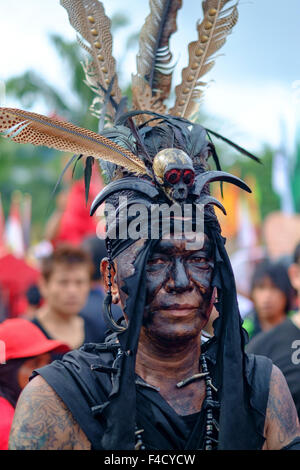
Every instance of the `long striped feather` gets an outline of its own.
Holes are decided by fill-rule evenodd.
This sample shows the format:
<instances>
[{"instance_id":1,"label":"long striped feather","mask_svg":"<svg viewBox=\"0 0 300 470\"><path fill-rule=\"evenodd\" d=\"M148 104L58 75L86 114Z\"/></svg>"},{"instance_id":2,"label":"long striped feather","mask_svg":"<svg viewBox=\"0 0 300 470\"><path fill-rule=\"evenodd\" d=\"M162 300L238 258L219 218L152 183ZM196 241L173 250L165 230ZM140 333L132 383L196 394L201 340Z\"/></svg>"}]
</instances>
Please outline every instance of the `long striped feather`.
<instances>
[{"instance_id":1,"label":"long striped feather","mask_svg":"<svg viewBox=\"0 0 300 470\"><path fill-rule=\"evenodd\" d=\"M115 77L112 89L112 95L117 103L121 101L122 94L117 81L115 60L112 54L112 48L111 23L110 19L106 16L102 2L95 0L60 0L60 4L66 9L68 14L70 23L79 34L78 41L81 46L90 54L92 61L84 65L84 69L86 76L86 83L96 95L94 102L94 107L96 110L95 103L99 101L103 101L104 94L100 85L106 89L114 77ZM105 105L108 107L110 114L114 115L114 110L109 102Z\"/></svg>"},{"instance_id":2,"label":"long striped feather","mask_svg":"<svg viewBox=\"0 0 300 470\"><path fill-rule=\"evenodd\" d=\"M201 81L201 77L208 73L214 65L214 54L225 44L227 36L231 33L232 29L237 22L238 18L237 3L225 9L223 7L233 0L205 0L202 5L203 6L204 20L197 25L198 36L198 40L190 43L188 47L189 53L189 62L188 67L184 68L182 72L182 83L175 88L176 98L175 106L169 110L170 114L182 117L189 119L197 110L199 105L199 101L206 83Z\"/></svg>"},{"instance_id":3,"label":"long striped feather","mask_svg":"<svg viewBox=\"0 0 300 470\"><path fill-rule=\"evenodd\" d=\"M137 174L146 174L146 169L142 160L131 152L107 138L96 133L76 126L70 123L51 118L38 114L24 111L19 109L7 108L0 108L0 133L14 141L20 143L28 143L38 146L45 146L66 152L71 152L78 155L91 156L98 159L111 162Z\"/></svg>"}]
</instances>

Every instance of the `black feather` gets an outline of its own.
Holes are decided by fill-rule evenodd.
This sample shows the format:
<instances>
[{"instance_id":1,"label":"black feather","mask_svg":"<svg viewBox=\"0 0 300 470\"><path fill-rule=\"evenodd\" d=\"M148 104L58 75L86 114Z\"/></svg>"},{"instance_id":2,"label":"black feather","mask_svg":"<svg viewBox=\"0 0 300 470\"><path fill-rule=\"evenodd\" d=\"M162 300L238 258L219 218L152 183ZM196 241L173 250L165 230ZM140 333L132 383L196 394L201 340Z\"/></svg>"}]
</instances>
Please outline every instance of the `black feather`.
<instances>
[{"instance_id":1,"label":"black feather","mask_svg":"<svg viewBox=\"0 0 300 470\"><path fill-rule=\"evenodd\" d=\"M102 106L101 113L99 120L99 126L98 128L100 132L104 127L106 113L107 111L107 107L111 97L111 94L115 78L115 75L114 75L111 80L109 84L108 88L104 95L104 101Z\"/></svg>"},{"instance_id":2,"label":"black feather","mask_svg":"<svg viewBox=\"0 0 300 470\"><path fill-rule=\"evenodd\" d=\"M124 114L126 111L128 104L128 99L126 96L122 98L117 106L115 118L115 122L117 122L120 116Z\"/></svg>"},{"instance_id":3,"label":"black feather","mask_svg":"<svg viewBox=\"0 0 300 470\"><path fill-rule=\"evenodd\" d=\"M49 212L50 204L50 203L54 196L58 187L60 184L63 178L63 177L67 170L74 161L79 158L75 153L67 163L64 168L59 177L58 181L57 181L53 190L50 196L50 200L46 211L47 214Z\"/></svg>"},{"instance_id":4,"label":"black feather","mask_svg":"<svg viewBox=\"0 0 300 470\"><path fill-rule=\"evenodd\" d=\"M89 155L86 159L85 169L84 170L85 190L85 195L86 205L87 205L89 194L90 183L92 172L92 167L94 163L94 157L90 156Z\"/></svg>"},{"instance_id":5,"label":"black feather","mask_svg":"<svg viewBox=\"0 0 300 470\"><path fill-rule=\"evenodd\" d=\"M221 165L214 145L211 140L209 147L211 152L211 154L212 156L216 166L217 170L222 171ZM224 198L223 187L223 181L221 181L220 184L221 197ZM209 137L210 141L211 139L209 135Z\"/></svg>"},{"instance_id":6,"label":"black feather","mask_svg":"<svg viewBox=\"0 0 300 470\"><path fill-rule=\"evenodd\" d=\"M135 111L129 111L119 116L118 121L117 119L115 125L125 125L126 121L130 118L134 117L138 115L144 114L154 116L157 118L160 118L164 120L166 117L166 116L161 114L150 111L147 111L143 110L139 111L133 110Z\"/></svg>"},{"instance_id":7,"label":"black feather","mask_svg":"<svg viewBox=\"0 0 300 470\"><path fill-rule=\"evenodd\" d=\"M144 143L141 138L141 136L132 118L129 118L128 121L129 127L132 133L132 134L136 140L138 148L138 153L142 158L145 164L150 163L148 164L152 165L152 160L146 148Z\"/></svg>"},{"instance_id":8,"label":"black feather","mask_svg":"<svg viewBox=\"0 0 300 470\"><path fill-rule=\"evenodd\" d=\"M51 199L53 197L55 193L63 178L63 177L67 170L70 166L78 157L77 155L73 155L69 161L68 161L60 175L58 180L56 183L51 195Z\"/></svg>"},{"instance_id":9,"label":"black feather","mask_svg":"<svg viewBox=\"0 0 300 470\"><path fill-rule=\"evenodd\" d=\"M115 110L117 110L118 106L118 104L110 94L109 97L110 102ZM101 90L103 91L104 95L104 97L107 93L107 89L104 87L103 86L100 82L97 82L98 85Z\"/></svg>"},{"instance_id":10,"label":"black feather","mask_svg":"<svg viewBox=\"0 0 300 470\"><path fill-rule=\"evenodd\" d=\"M77 163L83 156L83 154L82 154L78 156L75 162L72 172L72 178L74 177L75 171L77 164Z\"/></svg>"},{"instance_id":11,"label":"black feather","mask_svg":"<svg viewBox=\"0 0 300 470\"><path fill-rule=\"evenodd\" d=\"M208 135L211 134L227 143L227 144L231 146L241 153L249 157L259 163L262 163L260 159L245 149L241 147L237 144L233 142L227 138L221 135L216 132L206 128Z\"/></svg>"}]
</instances>

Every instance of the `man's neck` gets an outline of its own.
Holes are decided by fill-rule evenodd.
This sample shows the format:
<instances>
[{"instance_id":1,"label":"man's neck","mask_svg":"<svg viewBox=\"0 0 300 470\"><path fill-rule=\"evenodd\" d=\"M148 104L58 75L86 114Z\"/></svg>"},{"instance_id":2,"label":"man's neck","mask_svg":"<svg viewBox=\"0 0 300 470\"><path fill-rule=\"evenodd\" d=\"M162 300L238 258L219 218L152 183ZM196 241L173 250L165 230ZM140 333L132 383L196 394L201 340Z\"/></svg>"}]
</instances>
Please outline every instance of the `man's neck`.
<instances>
[{"instance_id":1,"label":"man's neck","mask_svg":"<svg viewBox=\"0 0 300 470\"><path fill-rule=\"evenodd\" d=\"M281 317L276 317L260 320L260 324L262 331L267 331L283 322L286 318L286 315L285 315Z\"/></svg>"},{"instance_id":2,"label":"man's neck","mask_svg":"<svg viewBox=\"0 0 300 470\"><path fill-rule=\"evenodd\" d=\"M189 415L200 411L205 395L205 381L200 379L192 382L182 388L177 387L178 383L198 373L199 373L199 364L201 336L191 339L183 344L182 340L179 339L173 343L164 344L153 341L146 337L142 329L137 355L136 366L136 372L149 384L159 388L159 393L179 415Z\"/></svg>"},{"instance_id":3,"label":"man's neck","mask_svg":"<svg viewBox=\"0 0 300 470\"><path fill-rule=\"evenodd\" d=\"M59 325L69 324L73 322L75 318L76 320L77 315L68 315L56 310L52 308L47 304L46 304L38 310L36 316L40 322L44 324L53 325L52 324L56 326Z\"/></svg>"},{"instance_id":4,"label":"man's neck","mask_svg":"<svg viewBox=\"0 0 300 470\"><path fill-rule=\"evenodd\" d=\"M162 382L175 385L174 384L195 374L199 373L199 359L201 351L201 336L192 339L188 342L180 343L180 341L169 342L153 341L142 330L141 332L136 361L136 372L149 384L160 387Z\"/></svg>"},{"instance_id":5,"label":"man's neck","mask_svg":"<svg viewBox=\"0 0 300 470\"><path fill-rule=\"evenodd\" d=\"M83 318L78 315L65 315L62 313L50 308L49 306L45 305L38 311L37 318L50 337L54 339L60 340L68 344L72 350L81 346L84 341L85 334Z\"/></svg>"}]
</instances>

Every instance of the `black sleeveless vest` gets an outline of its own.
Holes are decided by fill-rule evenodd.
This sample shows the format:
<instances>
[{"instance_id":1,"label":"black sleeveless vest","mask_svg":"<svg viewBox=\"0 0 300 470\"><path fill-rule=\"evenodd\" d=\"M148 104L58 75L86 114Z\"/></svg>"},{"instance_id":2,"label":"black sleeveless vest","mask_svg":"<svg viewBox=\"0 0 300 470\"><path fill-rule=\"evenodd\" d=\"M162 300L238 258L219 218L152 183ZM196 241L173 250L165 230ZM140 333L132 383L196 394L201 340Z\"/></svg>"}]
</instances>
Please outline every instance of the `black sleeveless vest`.
<instances>
[{"instance_id":1,"label":"black sleeveless vest","mask_svg":"<svg viewBox=\"0 0 300 470\"><path fill-rule=\"evenodd\" d=\"M101 413L108 403L108 398L113 386L113 376L111 369L116 353L116 347L105 344L86 344L82 348L67 353L63 358L33 372L32 378L37 375L41 375L54 390L65 404L90 442L93 450L102 450L101 441L105 428L105 421ZM143 437L147 449L173 450L200 449L202 435L192 439L188 439L189 428L186 421L173 410L154 387L146 383L137 376L136 380L137 400L137 424L145 429ZM248 354L247 380L252 391L249 397L249 407L254 409L248 429L240 431L247 433L248 450L261 449L265 440L263 436L265 418L268 399L272 362L266 357ZM198 434L204 434L204 418L200 416L203 422L202 431ZM231 448L229 441L227 448Z\"/></svg>"}]
</instances>

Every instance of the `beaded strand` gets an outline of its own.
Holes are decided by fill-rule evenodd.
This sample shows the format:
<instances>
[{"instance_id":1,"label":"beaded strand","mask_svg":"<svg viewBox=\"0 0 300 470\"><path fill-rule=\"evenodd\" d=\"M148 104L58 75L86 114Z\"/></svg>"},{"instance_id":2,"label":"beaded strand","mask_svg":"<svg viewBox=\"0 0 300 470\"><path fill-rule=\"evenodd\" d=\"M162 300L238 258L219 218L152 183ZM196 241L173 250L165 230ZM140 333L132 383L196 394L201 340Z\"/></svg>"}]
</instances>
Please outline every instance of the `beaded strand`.
<instances>
[{"instance_id":1,"label":"beaded strand","mask_svg":"<svg viewBox=\"0 0 300 470\"><path fill-rule=\"evenodd\" d=\"M217 393L217 389L213 386L211 378L208 369L205 356L201 354L200 359L202 370L202 374L196 374L200 377L197 378L205 378L206 386L206 394L205 399L206 407L206 424L204 440L204 450L213 450L213 443L219 443L213 436L213 430L215 426L217 432L219 431L218 424L214 418L213 413L213 408L219 408L219 403L213 400L212 389ZM135 450L146 450L145 444L143 443L142 436L143 429L138 429L137 424L135 433L136 439ZM188 380L185 382L188 383Z\"/></svg>"}]
</instances>

